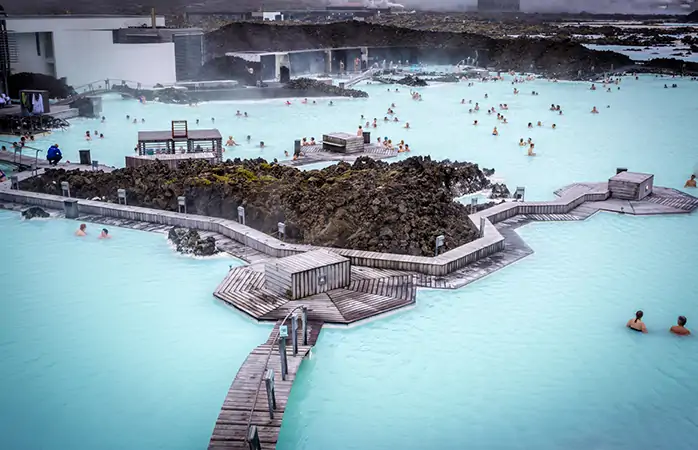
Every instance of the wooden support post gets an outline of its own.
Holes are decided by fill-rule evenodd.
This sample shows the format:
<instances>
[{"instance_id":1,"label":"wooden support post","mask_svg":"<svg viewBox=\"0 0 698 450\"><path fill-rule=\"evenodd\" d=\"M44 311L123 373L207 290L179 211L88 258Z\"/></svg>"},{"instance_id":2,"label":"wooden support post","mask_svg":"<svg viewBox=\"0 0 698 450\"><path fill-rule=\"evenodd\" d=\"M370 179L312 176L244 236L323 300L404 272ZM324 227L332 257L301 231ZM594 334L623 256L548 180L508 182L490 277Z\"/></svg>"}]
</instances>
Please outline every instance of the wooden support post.
<instances>
[{"instance_id":1,"label":"wooden support post","mask_svg":"<svg viewBox=\"0 0 698 450\"><path fill-rule=\"evenodd\" d=\"M178 196L177 201L178 199L178 209L179 213L187 214L186 200L186 196Z\"/></svg>"},{"instance_id":2,"label":"wooden support post","mask_svg":"<svg viewBox=\"0 0 698 450\"><path fill-rule=\"evenodd\" d=\"M274 376L274 372L273 368L271 368L266 370L264 377L265 384L268 401L268 406L270 419L274 420L274 411L276 408L275 389Z\"/></svg>"},{"instance_id":3,"label":"wooden support post","mask_svg":"<svg viewBox=\"0 0 698 450\"><path fill-rule=\"evenodd\" d=\"M251 425L248 430L248 434L247 438L250 450L261 450L261 444L256 425Z\"/></svg>"},{"instance_id":4,"label":"wooden support post","mask_svg":"<svg viewBox=\"0 0 698 450\"><path fill-rule=\"evenodd\" d=\"M304 346L310 345L308 343L308 310L307 306L303 305L301 308L302 328L303 339L302 341Z\"/></svg>"},{"instance_id":5,"label":"wooden support post","mask_svg":"<svg viewBox=\"0 0 698 450\"><path fill-rule=\"evenodd\" d=\"M65 217L68 219L77 219L79 215L79 211L78 200L69 198L64 200L64 207Z\"/></svg>"},{"instance_id":6,"label":"wooden support post","mask_svg":"<svg viewBox=\"0 0 698 450\"><path fill-rule=\"evenodd\" d=\"M120 204L127 205L126 194L126 190L124 189L119 189L117 190L118 202Z\"/></svg>"},{"instance_id":7,"label":"wooden support post","mask_svg":"<svg viewBox=\"0 0 698 450\"><path fill-rule=\"evenodd\" d=\"M485 217L480 217L480 237L484 237L485 233L485 227L486 221Z\"/></svg>"},{"instance_id":8,"label":"wooden support post","mask_svg":"<svg viewBox=\"0 0 698 450\"><path fill-rule=\"evenodd\" d=\"M288 371L287 359L286 348L286 338L287 333L280 333L278 340L279 353L281 362L281 372L282 380L286 380L287 375Z\"/></svg>"},{"instance_id":9,"label":"wooden support post","mask_svg":"<svg viewBox=\"0 0 698 450\"><path fill-rule=\"evenodd\" d=\"M298 352L298 314L294 312L291 318L292 330L292 339L293 357L297 356Z\"/></svg>"}]
</instances>

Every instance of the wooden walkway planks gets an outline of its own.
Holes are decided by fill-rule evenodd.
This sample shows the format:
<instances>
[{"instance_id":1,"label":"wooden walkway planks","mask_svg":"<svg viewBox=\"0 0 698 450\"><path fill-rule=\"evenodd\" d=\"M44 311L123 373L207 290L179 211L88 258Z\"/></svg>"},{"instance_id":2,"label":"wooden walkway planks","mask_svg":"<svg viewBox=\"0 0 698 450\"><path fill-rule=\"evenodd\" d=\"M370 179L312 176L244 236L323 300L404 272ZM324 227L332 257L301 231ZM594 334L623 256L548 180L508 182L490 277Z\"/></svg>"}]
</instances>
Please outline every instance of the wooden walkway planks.
<instances>
[{"instance_id":1,"label":"wooden walkway planks","mask_svg":"<svg viewBox=\"0 0 698 450\"><path fill-rule=\"evenodd\" d=\"M275 448L293 383L303 360L308 354L315 343L323 324L316 322L309 322L309 346L299 345L298 356L293 356L291 340L287 338L288 375L285 381L281 379L281 358L276 344L281 321L278 321L266 342L252 350L238 371L225 398L209 442L209 449L249 449L246 439L248 432L248 423L257 427L263 450ZM267 368L273 369L275 373L275 395L277 407L274 411L274 419L269 418L266 389L262 378ZM299 343L302 343L301 330L299 326ZM288 326L291 331L290 322L286 322Z\"/></svg>"}]
</instances>

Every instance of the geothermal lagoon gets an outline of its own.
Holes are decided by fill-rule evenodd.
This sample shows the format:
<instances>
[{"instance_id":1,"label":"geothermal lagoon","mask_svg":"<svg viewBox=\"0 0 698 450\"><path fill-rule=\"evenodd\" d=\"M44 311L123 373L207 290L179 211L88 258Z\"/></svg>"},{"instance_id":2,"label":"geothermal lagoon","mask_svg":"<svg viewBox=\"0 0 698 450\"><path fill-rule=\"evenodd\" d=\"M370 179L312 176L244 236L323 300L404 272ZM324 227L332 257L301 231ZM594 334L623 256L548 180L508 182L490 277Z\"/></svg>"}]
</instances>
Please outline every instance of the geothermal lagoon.
<instances>
[{"instance_id":1,"label":"geothermal lagoon","mask_svg":"<svg viewBox=\"0 0 698 450\"><path fill-rule=\"evenodd\" d=\"M698 319L694 298L698 288L696 214L640 218L601 212L584 222L530 224L517 231L536 253L460 290L418 290L416 307L351 328L323 328L311 358L303 363L289 400L279 440L279 449L459 449L694 448L698 394L696 340L668 334L678 315L686 315L691 329ZM116 228L110 241L74 239L75 221L56 220L21 222L17 212L0 212L6 258L1 270L4 294L0 309L4 322L0 335L1 411L6 428L0 435L0 447L16 449L205 448L227 389L248 351L266 340L271 326L257 324L210 297L212 291L236 260L223 257L201 260L176 255L161 235ZM655 184L678 189L698 167L694 120L698 81L645 75L591 91L591 83L537 80L515 85L507 74L505 81L445 84L417 88L424 101L412 101L408 86L357 85L371 95L368 99L316 99L317 105L278 101L204 103L192 108L105 97L104 120L75 119L69 129L38 138L38 148L59 142L66 160L77 161L79 149L90 148L94 160L121 168L135 146L137 130L168 130L171 120L188 120L191 128L219 128L225 139L231 135L242 145L226 149L225 158L285 159L284 151L293 152L293 140L334 131L355 132L358 126L378 118L371 135L409 143L412 155L473 162L496 171L494 177L511 188L526 186L526 200L550 200L554 190L574 182L607 180L618 167L655 174ZM639 309L644 309L648 335L628 331L624 324ZM528 157L518 140L533 139L538 156ZM485 112L491 106L506 116L507 125ZM392 103L399 123L382 121ZM105 139L84 140L86 130L103 132ZM551 104L561 105L563 115L549 110ZM247 112L250 118L236 118L236 110ZM481 111L469 113L477 101Z\"/></svg>"}]
</instances>

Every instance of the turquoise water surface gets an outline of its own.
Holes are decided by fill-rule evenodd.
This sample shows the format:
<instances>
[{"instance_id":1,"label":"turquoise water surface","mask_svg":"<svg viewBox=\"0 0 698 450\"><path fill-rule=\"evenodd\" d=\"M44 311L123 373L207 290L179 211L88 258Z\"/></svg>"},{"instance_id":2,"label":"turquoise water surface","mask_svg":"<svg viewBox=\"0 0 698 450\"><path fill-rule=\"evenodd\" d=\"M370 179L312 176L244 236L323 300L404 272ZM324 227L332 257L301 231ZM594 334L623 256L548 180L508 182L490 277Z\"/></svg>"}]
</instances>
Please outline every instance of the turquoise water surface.
<instances>
[{"instance_id":1,"label":"turquoise water surface","mask_svg":"<svg viewBox=\"0 0 698 450\"><path fill-rule=\"evenodd\" d=\"M62 449L184 449L205 448L225 395L239 367L251 349L265 341L271 327L254 324L216 300L210 295L231 266L239 263L229 258L198 260L177 255L167 244L164 235L121 229L110 229L114 239L102 242L96 238L99 225L88 225L89 237L73 237L77 222L65 220L21 220L18 213L0 211L2 262L0 266L2 293L0 306L0 448L11 450Z\"/></svg>"},{"instance_id":2,"label":"turquoise water surface","mask_svg":"<svg viewBox=\"0 0 698 450\"><path fill-rule=\"evenodd\" d=\"M694 251L698 248L698 216L632 217L602 213L585 222L533 224L519 230L535 254L459 291L420 290L415 309L351 329L323 329L312 359L302 364L284 417L279 450L424 449L553 450L562 449L695 449L698 432L698 342L695 337L679 338L667 332L679 314L688 316L688 326L698 333L698 268ZM637 309L644 309L649 334L643 335L624 328Z\"/></svg>"},{"instance_id":3,"label":"turquoise water surface","mask_svg":"<svg viewBox=\"0 0 698 450\"><path fill-rule=\"evenodd\" d=\"M383 85L359 85L371 95L369 99L333 99L334 106L328 106L328 99L318 99L316 105L300 103L300 98L287 107L281 99L252 102L212 102L193 107L151 103L143 105L136 101L110 97L104 101L105 124L96 119L76 119L70 128L38 139L37 147L60 143L66 161L77 161L79 149L91 148L93 160L123 168L125 155L133 154L138 130L169 130L171 119L187 119L191 128L218 128L226 140L231 135L243 145L227 149L224 157L259 157L284 159L284 150L292 152L294 139L314 137L319 140L323 133L336 131L355 132L364 114L366 120L378 119L378 128L370 128L374 140L378 135L409 144L413 154L430 155L435 159L468 160L492 169L511 186L526 186L528 199L550 199L554 190L573 181L598 181L606 179L619 167L654 173L656 184L679 188L698 164L698 155L692 145L696 138L694 123L695 105L689 98L698 98L698 81L642 76L639 81L627 76L610 94L603 89L589 91L589 83L552 82L539 80L516 86L522 93L515 95L508 75L506 82L476 82L472 88L465 83L433 85L422 89L423 102L412 101L407 87L391 92ZM501 111L508 119L508 124L497 123L496 115L486 115L486 109L508 103L509 111ZM519 139L530 137L536 142L537 158L526 157L526 148L517 146ZM382 119L393 102L400 123L383 123ZM86 141L84 135L86 130L102 132L106 138ZM552 103L562 105L563 116L548 110ZM249 119L235 117L236 109L249 113ZM480 103L480 113L468 114L475 102ZM664 83L680 84L678 89L663 89ZM127 122L126 115L140 119L138 125ZM594 105L602 112L597 115L589 114ZM473 105L460 105L461 99L472 100ZM493 126L499 127L499 137L492 136ZM267 148L260 150L256 145L264 140ZM406 120L412 126L408 131L402 127ZM533 129L526 128L529 122L535 124ZM541 95L531 96L533 89ZM475 119L481 124L472 126Z\"/></svg>"},{"instance_id":4,"label":"turquoise water surface","mask_svg":"<svg viewBox=\"0 0 698 450\"><path fill-rule=\"evenodd\" d=\"M313 356L301 368L284 419L278 448L315 450L384 449L694 449L698 428L698 351L695 338L677 339L666 331L682 313L698 333L697 215L634 217L602 213L584 222L531 224L519 231L536 253L516 264L457 291L419 290L416 308L351 329L323 329ZM22 222L17 213L0 212L2 297L0 317L0 449L205 449L226 391L249 350L266 340L270 327L254 325L210 296L234 259L196 260L175 255L161 235L117 229L111 241L74 238L75 221L58 220ZM317 100L318 104L286 106L280 101L206 103L196 107L148 104L111 97L103 102L106 121L77 119L71 128L40 139L41 146L59 141L66 160L77 160L79 148L91 148L93 159L120 167L135 145L137 130L169 130L171 119L189 119L191 128L216 127L244 144L227 151L225 156L282 158L295 139L336 131L355 132L362 115L380 120L375 135L405 140L417 155L473 161L496 172L512 188L525 185L527 200L551 199L554 190L573 182L606 180L619 167L655 174L655 184L681 189L691 173L698 172L696 117L697 81L642 76L638 81L628 76L610 92L589 90L590 83L535 81L520 85L516 96L510 82L436 85L421 89L424 102L411 101L408 89L365 84L370 99ZM649 335L632 334L623 326L639 307L645 310ZM506 125L484 111L507 102ZM532 137L539 155L532 159L516 142ZM401 124L380 122L392 102ZM87 129L106 134L103 140L84 141ZM481 112L470 114L461 99L480 103ZM562 105L563 115L548 111L551 103ZM126 122L126 115L147 120L136 125ZM679 89L663 89L664 83L678 82ZM235 118L238 109L249 113L249 119ZM254 145L262 139L269 147L262 151Z\"/></svg>"}]
</instances>

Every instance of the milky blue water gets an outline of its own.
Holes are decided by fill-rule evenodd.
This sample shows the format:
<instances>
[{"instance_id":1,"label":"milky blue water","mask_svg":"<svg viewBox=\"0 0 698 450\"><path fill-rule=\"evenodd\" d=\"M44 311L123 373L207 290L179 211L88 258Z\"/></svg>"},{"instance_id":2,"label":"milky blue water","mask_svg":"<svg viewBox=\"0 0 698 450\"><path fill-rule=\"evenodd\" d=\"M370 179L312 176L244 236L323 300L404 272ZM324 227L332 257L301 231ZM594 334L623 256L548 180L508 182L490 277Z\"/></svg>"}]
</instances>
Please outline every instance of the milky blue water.
<instances>
[{"instance_id":1,"label":"milky blue water","mask_svg":"<svg viewBox=\"0 0 698 450\"><path fill-rule=\"evenodd\" d=\"M284 418L278 449L437 449L540 450L575 449L695 449L698 432L698 342L695 337L679 338L667 332L680 313L688 317L688 327L698 332L698 267L696 260L698 216L638 218L603 213L583 223L547 223L527 226L519 231L535 251L534 255L458 291L420 290L415 309L352 329L323 329L311 360L306 361L298 374ZM643 308L649 333L645 335L627 330L624 323Z\"/></svg>"},{"instance_id":2,"label":"milky blue water","mask_svg":"<svg viewBox=\"0 0 698 450\"><path fill-rule=\"evenodd\" d=\"M676 339L666 331L680 313L688 316L689 329L698 319L695 303L698 215L669 217L633 217L602 214L582 223L532 224L519 230L536 254L460 291L419 291L416 308L357 328L323 330L312 359L304 363L285 415L279 449L420 449L424 448L531 449L689 449L698 430L698 360L694 338ZM231 262L224 260L197 261L173 255L161 236L116 229L112 242L73 238L74 221L20 222L13 212L0 216L3 293L0 318L0 386L0 448L204 448L229 384L248 351L265 339L270 328L253 325L210 297ZM376 134L409 143L413 154L472 161L491 168L511 187L525 186L527 199L550 199L554 190L573 181L604 181L620 166L655 174L655 184L680 188L691 173L698 172L695 119L698 84L687 79L624 77L619 89L590 91L588 83L556 83L540 80L520 85L516 96L510 83L443 84L420 89L425 101L413 102L406 87L396 93L381 85L364 85L370 99L317 100L318 104L285 106L282 101L207 103L196 107L147 104L112 97L104 102L106 121L77 119L69 130L41 138L38 145L60 142L66 160L76 160L79 148L91 148L93 158L119 167L135 145L137 130L168 130L170 119L188 119L192 128L218 127L224 136L232 135L244 145L227 150L226 156L280 158L298 137L318 137L329 131L355 132L362 115L380 119ZM650 335L630 334L623 326L637 308L644 308ZM484 111L501 103L509 104L506 125ZM539 155L531 159L516 142L532 137ZM390 104L395 102L400 124L380 122ZM470 114L460 100L480 102L481 112ZM106 134L103 140L84 141L86 129ZM126 123L125 115L147 119L145 124ZM551 103L562 105L563 116L548 110ZM664 83L678 82L679 89L663 89ZM235 118L238 109L249 113L249 119ZM269 146L262 151L254 145L262 139ZM588 113L596 105L601 114Z\"/></svg>"},{"instance_id":3,"label":"milky blue water","mask_svg":"<svg viewBox=\"0 0 698 450\"><path fill-rule=\"evenodd\" d=\"M177 255L167 244L164 235L112 228L113 240L97 240L98 225L88 225L89 237L73 237L77 222L65 220L22 221L17 213L0 211L1 248L0 287L0 448L16 450L55 449L184 449L205 448L225 395L239 367L251 349L265 341L271 328L253 323L214 299L211 294L235 259L226 258L199 260Z\"/></svg>"},{"instance_id":4,"label":"milky blue water","mask_svg":"<svg viewBox=\"0 0 698 450\"><path fill-rule=\"evenodd\" d=\"M554 190L573 181L596 181L605 179L619 167L655 173L657 185L680 187L698 162L698 156L690 144L696 137L694 125L695 104L685 99L698 97L698 83L679 79L680 88L664 90L663 85L672 80L646 76L637 81L627 76L620 85L621 89L589 91L589 83L557 83L541 80L518 86L521 93L514 96L511 82L477 83L471 88L465 83L435 85L421 89L424 101L412 101L407 87L391 93L382 85L362 85L372 96L368 99L333 99L334 106L328 106L327 100L318 99L316 105L304 105L295 99L290 107L281 100L254 102L225 102L202 104L197 107L148 104L113 97L104 101L105 124L95 119L76 119L70 128L39 139L38 148L59 142L66 160L78 161L78 149L92 149L92 159L123 168L125 155L132 154L139 130L168 130L172 119L188 119L191 127L205 128L218 127L225 138L231 135L243 145L226 150L225 157L259 157L284 159L284 150L292 152L294 139L316 137L334 131L356 132L362 113L367 120L378 119L378 127L370 130L374 139L379 135L410 144L412 154L430 155L434 158L473 161L495 170L511 187L526 186L528 198L550 199ZM503 111L509 124L498 123L495 115L486 115L488 107L498 107L501 102L509 104L509 111ZM517 145L519 139L530 137L536 142L537 158L526 157L526 149ZM393 102L400 124L381 122ZM86 141L83 137L86 130L99 131L106 138ZM563 115L548 111L551 103L562 105ZM146 123L130 124L124 117L146 118ZM480 103L480 113L468 114L475 102ZM250 114L248 119L235 117L237 109ZM597 115L589 114L594 105L602 112ZM262 139L267 146L263 151L256 147ZM461 99L472 100L473 105L460 105ZM493 126L499 127L499 137L492 136ZM412 126L408 131L402 127L406 120ZM531 90L539 91L540 95L532 97ZM526 128L529 122L535 124L533 129Z\"/></svg>"}]
</instances>

